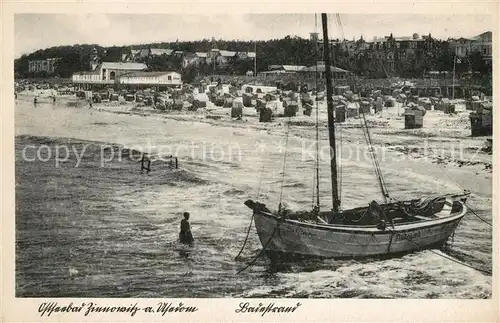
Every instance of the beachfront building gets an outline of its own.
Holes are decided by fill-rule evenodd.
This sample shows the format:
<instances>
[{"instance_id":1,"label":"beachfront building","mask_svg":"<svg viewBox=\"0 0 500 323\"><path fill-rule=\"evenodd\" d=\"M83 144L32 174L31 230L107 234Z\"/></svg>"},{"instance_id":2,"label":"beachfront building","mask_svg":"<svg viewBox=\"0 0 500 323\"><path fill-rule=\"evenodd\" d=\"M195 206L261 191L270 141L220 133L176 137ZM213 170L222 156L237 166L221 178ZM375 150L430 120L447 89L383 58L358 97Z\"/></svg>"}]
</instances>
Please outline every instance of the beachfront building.
<instances>
[{"instance_id":1,"label":"beachfront building","mask_svg":"<svg viewBox=\"0 0 500 323\"><path fill-rule=\"evenodd\" d=\"M72 78L73 84L81 87L88 88L92 86L103 85L110 85L119 84L118 80L121 75L132 72L143 71L147 69L147 65L140 63L130 63L108 62L104 62L97 66L95 70L90 72L78 72L73 74Z\"/></svg>"},{"instance_id":2,"label":"beachfront building","mask_svg":"<svg viewBox=\"0 0 500 323\"><path fill-rule=\"evenodd\" d=\"M207 62L210 62L211 64L215 63L220 66L227 66L239 61L253 60L256 59L256 52L241 52L225 50L220 50L214 47L210 52L206 53Z\"/></svg>"},{"instance_id":3,"label":"beachfront building","mask_svg":"<svg viewBox=\"0 0 500 323\"><path fill-rule=\"evenodd\" d=\"M233 63L236 59L237 52L233 51L224 50L220 50L218 51L213 51L214 55L215 53L215 58L217 62L217 65L223 65L221 66L227 65Z\"/></svg>"},{"instance_id":4,"label":"beachfront building","mask_svg":"<svg viewBox=\"0 0 500 323\"><path fill-rule=\"evenodd\" d=\"M96 69L99 73L102 81L108 81L112 82L116 80L120 75L134 71L143 71L147 69L147 65L142 63L131 63L109 62L105 62L100 65Z\"/></svg>"},{"instance_id":5,"label":"beachfront building","mask_svg":"<svg viewBox=\"0 0 500 323\"><path fill-rule=\"evenodd\" d=\"M259 73L258 75L264 76L266 77L270 76L271 77L276 76L291 75L295 75L300 71L306 69L306 66L288 65L269 65L268 67L268 71L264 71Z\"/></svg>"},{"instance_id":6,"label":"beachfront building","mask_svg":"<svg viewBox=\"0 0 500 323\"><path fill-rule=\"evenodd\" d=\"M198 66L202 61L199 56L195 53L184 53L183 57L182 58L182 67L185 68L189 67L190 66Z\"/></svg>"},{"instance_id":7,"label":"beachfront building","mask_svg":"<svg viewBox=\"0 0 500 323\"><path fill-rule=\"evenodd\" d=\"M174 50L170 49L156 48L150 48L149 51L148 55L152 57L157 56L161 56L166 55L164 56L169 56L173 54Z\"/></svg>"},{"instance_id":8,"label":"beachfront building","mask_svg":"<svg viewBox=\"0 0 500 323\"><path fill-rule=\"evenodd\" d=\"M72 79L73 84L77 85L92 84L99 84L103 83L101 79L98 71L92 71L90 72L78 72L73 74Z\"/></svg>"},{"instance_id":9,"label":"beachfront building","mask_svg":"<svg viewBox=\"0 0 500 323\"><path fill-rule=\"evenodd\" d=\"M49 74L55 72L56 63L58 59L59 58L47 58L49 59L39 60L29 60L28 65L28 72L31 73L39 73L44 72Z\"/></svg>"},{"instance_id":10,"label":"beachfront building","mask_svg":"<svg viewBox=\"0 0 500 323\"><path fill-rule=\"evenodd\" d=\"M368 48L375 51L382 50L392 50L403 51L407 53L414 54L418 52L426 51L431 51L435 49L435 41L430 34L428 35L421 36L415 32L412 36L407 36L395 37L392 33L388 36L380 37L374 37L372 42L369 42Z\"/></svg>"},{"instance_id":11,"label":"beachfront building","mask_svg":"<svg viewBox=\"0 0 500 323\"><path fill-rule=\"evenodd\" d=\"M296 65L269 65L269 71L259 73L262 75L271 75L288 74L286 75L294 74L309 77L314 77L316 72L319 73L316 75L320 78L324 78L326 69L324 62L320 61L318 64L309 67ZM332 75L333 79L345 79L349 78L352 73L346 70L336 67L331 66Z\"/></svg>"},{"instance_id":12,"label":"beachfront building","mask_svg":"<svg viewBox=\"0 0 500 323\"><path fill-rule=\"evenodd\" d=\"M337 39L330 42L333 46L338 48L342 51L347 53L349 56L353 56L356 54L366 50L369 49L370 45L364 40L362 36L359 40L347 40L345 39L341 40ZM322 49L322 44L320 44L320 53Z\"/></svg>"},{"instance_id":13,"label":"beachfront building","mask_svg":"<svg viewBox=\"0 0 500 323\"><path fill-rule=\"evenodd\" d=\"M471 44L471 40L466 38L460 37L462 38L454 39L448 39L449 46L452 51L457 57L462 58L468 57L472 50Z\"/></svg>"},{"instance_id":14,"label":"beachfront building","mask_svg":"<svg viewBox=\"0 0 500 323\"><path fill-rule=\"evenodd\" d=\"M144 88L155 88L158 90L164 90L168 87L179 87L182 85L182 81L181 74L172 71L168 72L144 72L131 72L123 74L119 77L118 82L122 87L137 89Z\"/></svg>"},{"instance_id":15,"label":"beachfront building","mask_svg":"<svg viewBox=\"0 0 500 323\"><path fill-rule=\"evenodd\" d=\"M482 57L486 62L486 63L491 64L492 60L492 33L490 30L472 38L471 41L471 47L472 51L476 51L480 53Z\"/></svg>"},{"instance_id":16,"label":"beachfront building","mask_svg":"<svg viewBox=\"0 0 500 323\"><path fill-rule=\"evenodd\" d=\"M254 52L237 52L237 56L236 54L238 60L252 60L256 58L256 53Z\"/></svg>"},{"instance_id":17,"label":"beachfront building","mask_svg":"<svg viewBox=\"0 0 500 323\"><path fill-rule=\"evenodd\" d=\"M460 58L465 58L470 56L474 52L479 52L485 62L491 64L492 58L492 31L488 31L481 34L471 38L465 38L451 39L453 38L447 39L451 49L456 56Z\"/></svg>"},{"instance_id":18,"label":"beachfront building","mask_svg":"<svg viewBox=\"0 0 500 323\"><path fill-rule=\"evenodd\" d=\"M267 68L269 69L268 74L272 74L291 73L297 73L302 71L307 68L305 67L307 66L291 65L271 65Z\"/></svg>"},{"instance_id":19,"label":"beachfront building","mask_svg":"<svg viewBox=\"0 0 500 323\"><path fill-rule=\"evenodd\" d=\"M317 71L317 76L321 79L325 78L326 66L323 64L317 64L319 65L314 65L303 69L299 72L308 76L313 77ZM332 75L333 78L337 80L341 80L350 78L352 76L352 72L333 66L330 67L330 68Z\"/></svg>"}]
</instances>

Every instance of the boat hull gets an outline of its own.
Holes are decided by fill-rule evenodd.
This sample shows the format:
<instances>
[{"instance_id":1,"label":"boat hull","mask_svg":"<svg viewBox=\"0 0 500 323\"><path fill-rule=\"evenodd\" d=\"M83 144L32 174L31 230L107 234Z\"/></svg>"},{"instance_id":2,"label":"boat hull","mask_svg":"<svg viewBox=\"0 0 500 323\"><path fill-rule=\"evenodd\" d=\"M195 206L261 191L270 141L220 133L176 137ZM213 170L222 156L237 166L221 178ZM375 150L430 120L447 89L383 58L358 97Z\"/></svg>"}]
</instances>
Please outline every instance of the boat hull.
<instances>
[{"instance_id":1,"label":"boat hull","mask_svg":"<svg viewBox=\"0 0 500 323\"><path fill-rule=\"evenodd\" d=\"M421 223L415 223L398 226L394 229L389 227L384 230L380 230L375 227L357 228L339 225L321 225L283 219L269 212L254 212L255 224L260 241L267 251L328 258L364 257L402 254L444 243L454 231L465 214L465 206L462 211L447 217Z\"/></svg>"}]
</instances>

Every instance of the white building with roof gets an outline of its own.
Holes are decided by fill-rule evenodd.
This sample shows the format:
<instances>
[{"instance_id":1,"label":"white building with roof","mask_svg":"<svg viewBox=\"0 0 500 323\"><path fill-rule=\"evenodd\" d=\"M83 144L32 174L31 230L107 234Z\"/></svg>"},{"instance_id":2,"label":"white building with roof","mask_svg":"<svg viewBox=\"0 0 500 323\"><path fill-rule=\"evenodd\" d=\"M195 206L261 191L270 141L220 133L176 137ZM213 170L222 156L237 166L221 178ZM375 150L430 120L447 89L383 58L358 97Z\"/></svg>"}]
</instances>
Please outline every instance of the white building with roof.
<instances>
[{"instance_id":1,"label":"white building with roof","mask_svg":"<svg viewBox=\"0 0 500 323\"><path fill-rule=\"evenodd\" d=\"M169 56L175 51L171 49L152 48L151 48L149 52L149 55L152 56L160 56L165 55Z\"/></svg>"},{"instance_id":2,"label":"white building with roof","mask_svg":"<svg viewBox=\"0 0 500 323\"><path fill-rule=\"evenodd\" d=\"M181 74L172 71L158 72L145 72L142 71L138 72L131 72L123 74L119 77L118 82L121 85L138 88L143 87L156 87L160 88L165 87L176 87L182 85L182 81Z\"/></svg>"},{"instance_id":3,"label":"white building with roof","mask_svg":"<svg viewBox=\"0 0 500 323\"><path fill-rule=\"evenodd\" d=\"M78 72L73 74L72 76L72 80L73 84L77 85L80 84L103 84L103 83L98 72L97 71L94 71L90 72Z\"/></svg>"},{"instance_id":4,"label":"white building with roof","mask_svg":"<svg viewBox=\"0 0 500 323\"><path fill-rule=\"evenodd\" d=\"M217 62L219 65L223 65L228 64L234 61L235 57L236 59L237 52L233 51L223 50L219 50L219 54L216 56Z\"/></svg>"},{"instance_id":5,"label":"white building with roof","mask_svg":"<svg viewBox=\"0 0 500 323\"><path fill-rule=\"evenodd\" d=\"M304 70L305 68L306 70L306 66L292 65L270 65L269 68L270 71L276 73L296 73Z\"/></svg>"},{"instance_id":6,"label":"white building with roof","mask_svg":"<svg viewBox=\"0 0 500 323\"><path fill-rule=\"evenodd\" d=\"M240 60L252 59L256 58L256 53L254 52L238 52L237 54L237 58Z\"/></svg>"},{"instance_id":7,"label":"white building with roof","mask_svg":"<svg viewBox=\"0 0 500 323\"><path fill-rule=\"evenodd\" d=\"M299 72L307 74L313 77L316 72L319 78L323 78L325 77L326 67L324 64L318 64L317 66L315 65L303 69ZM333 66L330 66L331 74L334 79L346 79L350 77L353 73L349 71Z\"/></svg>"},{"instance_id":8,"label":"white building with roof","mask_svg":"<svg viewBox=\"0 0 500 323\"><path fill-rule=\"evenodd\" d=\"M60 58L47 58L49 59L39 60L31 60L28 62L29 66L28 68L28 72L33 73L37 73L42 72L51 73L55 72L55 68L56 64L59 59Z\"/></svg>"},{"instance_id":9,"label":"white building with roof","mask_svg":"<svg viewBox=\"0 0 500 323\"><path fill-rule=\"evenodd\" d=\"M143 71L147 69L147 65L142 63L124 62L102 62L93 72L78 72L73 75L72 80L74 84L112 84L116 83L119 76L127 73L132 72Z\"/></svg>"},{"instance_id":10,"label":"white building with roof","mask_svg":"<svg viewBox=\"0 0 500 323\"><path fill-rule=\"evenodd\" d=\"M125 63L119 62L104 62L95 69L100 72L99 73L103 81L115 81L117 77L123 74L133 71L143 71L147 69L147 65L143 63L137 63L129 62Z\"/></svg>"},{"instance_id":11,"label":"white building with roof","mask_svg":"<svg viewBox=\"0 0 500 323\"><path fill-rule=\"evenodd\" d=\"M448 42L452 51L456 56L461 58L468 57L472 51L471 40L463 37L456 39L448 39Z\"/></svg>"},{"instance_id":12,"label":"white building with roof","mask_svg":"<svg viewBox=\"0 0 500 323\"><path fill-rule=\"evenodd\" d=\"M488 31L476 36L471 39L471 47L472 51L476 51L480 53L485 61L486 61L491 64L492 60L492 31Z\"/></svg>"},{"instance_id":13,"label":"white building with roof","mask_svg":"<svg viewBox=\"0 0 500 323\"><path fill-rule=\"evenodd\" d=\"M210 57L209 53L205 52L195 52L195 54L198 59L200 63L210 63Z\"/></svg>"}]
</instances>

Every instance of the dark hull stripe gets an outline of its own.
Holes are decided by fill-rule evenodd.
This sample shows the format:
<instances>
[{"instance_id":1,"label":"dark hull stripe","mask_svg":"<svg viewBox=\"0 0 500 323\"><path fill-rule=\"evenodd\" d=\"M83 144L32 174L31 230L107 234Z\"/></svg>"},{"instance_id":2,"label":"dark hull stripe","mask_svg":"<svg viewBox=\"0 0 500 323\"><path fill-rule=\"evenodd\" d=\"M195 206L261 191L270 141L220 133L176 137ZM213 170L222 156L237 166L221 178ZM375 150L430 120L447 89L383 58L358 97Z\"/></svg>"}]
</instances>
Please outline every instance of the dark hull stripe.
<instances>
[{"instance_id":1,"label":"dark hull stripe","mask_svg":"<svg viewBox=\"0 0 500 323\"><path fill-rule=\"evenodd\" d=\"M361 230L353 230L339 229L334 227L317 226L313 224L309 224L297 222L290 222L285 220L285 224L293 226L298 226L310 229L328 231L340 233L367 234L366 235L376 234L380 235L396 233L402 233L416 231L424 229L431 228L438 226L443 226L455 222L459 222L464 217L465 213L461 217L452 219L448 221L437 223L428 223L422 222L420 226L414 228L408 229L398 229L396 225L394 229L388 225L388 230L369 231ZM259 212L257 214L268 218L272 218L275 222L281 221L277 216L270 214Z\"/></svg>"}]
</instances>

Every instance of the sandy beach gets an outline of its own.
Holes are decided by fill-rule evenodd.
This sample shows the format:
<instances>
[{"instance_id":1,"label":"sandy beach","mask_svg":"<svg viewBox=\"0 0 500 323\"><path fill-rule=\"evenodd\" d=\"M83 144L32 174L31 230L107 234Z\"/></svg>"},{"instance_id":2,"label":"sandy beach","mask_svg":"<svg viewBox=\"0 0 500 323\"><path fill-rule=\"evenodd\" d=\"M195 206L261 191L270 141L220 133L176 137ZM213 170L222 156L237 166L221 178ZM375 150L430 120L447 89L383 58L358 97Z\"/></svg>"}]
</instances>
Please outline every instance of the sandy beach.
<instances>
[{"instance_id":1,"label":"sandy beach","mask_svg":"<svg viewBox=\"0 0 500 323\"><path fill-rule=\"evenodd\" d=\"M281 182L284 178L284 201L290 209L308 209L312 202L314 161L315 115L276 119L271 123L259 123L254 108L245 109L242 120L231 120L230 109L212 108L191 112L160 112L127 104L87 104L70 97L60 97L55 104L42 97L35 108L31 94L23 92L16 101L16 289L18 297L330 297L365 298L491 298L491 276L444 259L429 251L417 252L395 259L356 261L308 260L274 267L264 258L234 279L236 272L257 254L261 245L253 228L241 261L234 260L245 238L252 211L242 204L248 198L258 198L275 210L279 202ZM405 130L400 106L367 117L373 140L390 192L395 199L469 189L472 194L468 203L478 215L492 222L492 155L482 150L486 137L470 137L469 112L464 108L455 115L447 115L440 111L427 111L422 129ZM341 141L342 193L345 208L359 206L364 201L381 198L357 117L338 126L338 137ZM492 229L470 213L461 223L446 253L465 263L491 272ZM178 227L184 211L190 211L195 247L188 250L177 247ZM320 163L322 208L332 204L327 150ZM320 102L320 147L327 147L326 104ZM140 173L140 152L148 152L152 160L150 174ZM169 155L178 157L179 169L171 168ZM285 150L287 171L282 175Z\"/></svg>"}]
</instances>

